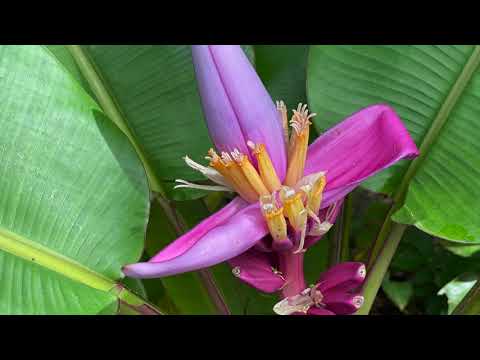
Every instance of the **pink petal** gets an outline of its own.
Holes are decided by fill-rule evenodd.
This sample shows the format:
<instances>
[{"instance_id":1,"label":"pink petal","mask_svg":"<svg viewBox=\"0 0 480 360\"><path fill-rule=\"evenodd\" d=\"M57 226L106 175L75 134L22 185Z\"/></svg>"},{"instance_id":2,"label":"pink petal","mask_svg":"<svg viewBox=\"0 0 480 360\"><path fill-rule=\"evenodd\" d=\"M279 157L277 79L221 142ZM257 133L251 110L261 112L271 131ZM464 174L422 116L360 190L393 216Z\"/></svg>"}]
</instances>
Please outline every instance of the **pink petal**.
<instances>
[{"instance_id":1,"label":"pink petal","mask_svg":"<svg viewBox=\"0 0 480 360\"><path fill-rule=\"evenodd\" d=\"M362 295L358 293L356 294L352 294L345 291L339 291L333 290L325 293L322 301L325 305L326 309L331 311L338 315L347 315L355 313L362 305L364 300Z\"/></svg>"},{"instance_id":2,"label":"pink petal","mask_svg":"<svg viewBox=\"0 0 480 360\"><path fill-rule=\"evenodd\" d=\"M331 311L324 308L313 306L307 311L307 315L335 315L335 313ZM295 314L303 315L303 313L297 313Z\"/></svg>"},{"instance_id":3,"label":"pink petal","mask_svg":"<svg viewBox=\"0 0 480 360\"><path fill-rule=\"evenodd\" d=\"M272 241L271 237L265 237L263 238L255 244L254 249L261 252L265 252L269 253L272 252L272 248L271 243L272 245Z\"/></svg>"},{"instance_id":4,"label":"pink petal","mask_svg":"<svg viewBox=\"0 0 480 360\"><path fill-rule=\"evenodd\" d=\"M211 45L209 47L226 92L236 115L244 136L245 140L265 144L279 177L283 181L286 171L286 151L283 136L283 131L275 105L253 67L239 45Z\"/></svg>"},{"instance_id":5,"label":"pink petal","mask_svg":"<svg viewBox=\"0 0 480 360\"><path fill-rule=\"evenodd\" d=\"M188 250L208 232L214 228L220 225L244 208L249 204L240 197L237 197L220 210L210 216L197 225L192 229L177 239L162 250L149 260L149 262L157 262L166 261L176 257L182 254Z\"/></svg>"},{"instance_id":6,"label":"pink petal","mask_svg":"<svg viewBox=\"0 0 480 360\"><path fill-rule=\"evenodd\" d=\"M270 293L278 291L283 287L285 280L278 274L273 271L272 263L273 262L271 258L274 254L262 253L251 248L250 250L228 261L232 268L234 275L251 286L263 292Z\"/></svg>"},{"instance_id":7,"label":"pink petal","mask_svg":"<svg viewBox=\"0 0 480 360\"><path fill-rule=\"evenodd\" d=\"M402 159L415 157L419 154L416 146L402 122L391 107L384 105L374 105L361 110L343 121L323 134L309 147L305 170L305 175L321 171L327 171L327 184L322 207L326 207L352 190L362 181Z\"/></svg>"},{"instance_id":8,"label":"pink petal","mask_svg":"<svg viewBox=\"0 0 480 360\"><path fill-rule=\"evenodd\" d=\"M343 262L332 267L323 273L321 275L317 282L319 285L318 289L325 295L329 291L339 288L343 291L352 290L363 284L366 274L365 265L360 262Z\"/></svg>"},{"instance_id":9,"label":"pink petal","mask_svg":"<svg viewBox=\"0 0 480 360\"><path fill-rule=\"evenodd\" d=\"M235 257L249 249L260 239L268 233L268 229L259 208L258 203L245 207L217 226L212 226L215 219L208 225L207 230L194 228L198 231L192 234L193 230L184 236L180 244L170 250L166 256L157 255L148 262L126 265L122 271L128 276L140 278L149 278L162 277L196 270L212 266Z\"/></svg>"}]
</instances>

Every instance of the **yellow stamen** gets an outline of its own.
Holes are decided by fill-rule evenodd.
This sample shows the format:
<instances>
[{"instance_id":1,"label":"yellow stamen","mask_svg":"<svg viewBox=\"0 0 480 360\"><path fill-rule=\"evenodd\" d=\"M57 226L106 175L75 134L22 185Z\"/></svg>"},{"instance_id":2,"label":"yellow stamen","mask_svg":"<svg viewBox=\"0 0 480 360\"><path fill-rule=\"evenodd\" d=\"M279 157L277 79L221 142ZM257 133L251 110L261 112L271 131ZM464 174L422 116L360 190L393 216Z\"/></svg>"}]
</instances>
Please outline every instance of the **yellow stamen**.
<instances>
[{"instance_id":1,"label":"yellow stamen","mask_svg":"<svg viewBox=\"0 0 480 360\"><path fill-rule=\"evenodd\" d=\"M269 191L268 190L263 183L261 178L254 166L251 163L246 155L242 154L236 149L232 154L232 156L240 168L247 179L258 195L258 196L269 195Z\"/></svg>"},{"instance_id":2,"label":"yellow stamen","mask_svg":"<svg viewBox=\"0 0 480 360\"><path fill-rule=\"evenodd\" d=\"M234 187L227 170L225 164L215 151L215 150L211 148L208 152L209 157L206 157L210 162L209 166L213 168L219 172L232 187Z\"/></svg>"},{"instance_id":3,"label":"yellow stamen","mask_svg":"<svg viewBox=\"0 0 480 360\"><path fill-rule=\"evenodd\" d=\"M308 197L308 201L307 206L313 213L318 214L321 204L323 197L323 192L325 188L326 184L326 177L322 174L316 181L313 185L309 195Z\"/></svg>"},{"instance_id":4,"label":"yellow stamen","mask_svg":"<svg viewBox=\"0 0 480 360\"><path fill-rule=\"evenodd\" d=\"M291 156L289 156L289 163L285 180L285 184L289 186L293 186L300 180L303 175L304 168L308 144L309 131L308 128L301 133L293 135L294 136L292 149L291 150Z\"/></svg>"},{"instance_id":5,"label":"yellow stamen","mask_svg":"<svg viewBox=\"0 0 480 360\"><path fill-rule=\"evenodd\" d=\"M294 114L290 123L294 130L290 138L288 165L287 174L285 180L285 185L294 186L303 176L306 157L308 147L309 133L309 127L311 122L308 120L317 114L308 114L308 110L306 105L299 104L297 110L294 110Z\"/></svg>"},{"instance_id":6,"label":"yellow stamen","mask_svg":"<svg viewBox=\"0 0 480 360\"><path fill-rule=\"evenodd\" d=\"M257 161L260 175L263 182L269 191L270 192L278 191L281 187L281 183L277 175L269 155L265 148L264 144L258 144L256 145L252 142L248 140L247 145L252 149Z\"/></svg>"},{"instance_id":7,"label":"yellow stamen","mask_svg":"<svg viewBox=\"0 0 480 360\"><path fill-rule=\"evenodd\" d=\"M232 160L228 154L223 153L221 159L212 148L209 151L210 166L217 170L221 174L223 175L225 179L235 190L240 196L249 202L253 203L258 200L258 195L249 182L238 165Z\"/></svg>"},{"instance_id":8,"label":"yellow stamen","mask_svg":"<svg viewBox=\"0 0 480 360\"><path fill-rule=\"evenodd\" d=\"M284 132L284 136L285 146L287 147L288 145L289 137L288 120L287 109L283 101L277 101L276 104L277 110L279 113L282 126Z\"/></svg>"},{"instance_id":9,"label":"yellow stamen","mask_svg":"<svg viewBox=\"0 0 480 360\"><path fill-rule=\"evenodd\" d=\"M301 128L301 124L297 125L298 121L297 119L298 115L299 114L303 113L306 109L306 104L302 106L302 102L301 104L300 102L296 110L293 110L294 113L290 121L290 124L294 130L290 136L290 140L288 144L288 157L289 163L292 158L294 149L295 148L296 140L295 131L300 130Z\"/></svg>"},{"instance_id":10,"label":"yellow stamen","mask_svg":"<svg viewBox=\"0 0 480 360\"><path fill-rule=\"evenodd\" d=\"M274 203L271 195L267 195L260 198L261 208L264 217L266 221L271 235L274 241L284 241L287 237L287 226L285 218L283 214L283 207L277 208Z\"/></svg>"},{"instance_id":11,"label":"yellow stamen","mask_svg":"<svg viewBox=\"0 0 480 360\"><path fill-rule=\"evenodd\" d=\"M308 213L304 206L301 193L296 193L294 189L284 186L280 193L280 197L283 203L286 215L288 217L289 221L292 226L296 231L300 231L304 229L306 225L307 217Z\"/></svg>"},{"instance_id":12,"label":"yellow stamen","mask_svg":"<svg viewBox=\"0 0 480 360\"><path fill-rule=\"evenodd\" d=\"M249 202L253 203L258 200L258 195L255 190L250 183L243 173L238 164L232 160L230 156L226 153L222 153L222 159L228 172L230 177L235 185L236 191L245 199Z\"/></svg>"}]
</instances>

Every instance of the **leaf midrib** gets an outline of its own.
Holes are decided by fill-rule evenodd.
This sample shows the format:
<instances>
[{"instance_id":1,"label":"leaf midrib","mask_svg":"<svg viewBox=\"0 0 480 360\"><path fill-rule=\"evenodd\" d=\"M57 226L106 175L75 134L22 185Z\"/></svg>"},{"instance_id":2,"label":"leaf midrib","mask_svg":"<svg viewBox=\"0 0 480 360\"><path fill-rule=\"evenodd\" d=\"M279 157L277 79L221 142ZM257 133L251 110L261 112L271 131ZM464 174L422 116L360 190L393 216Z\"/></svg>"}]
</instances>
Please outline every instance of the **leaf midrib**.
<instances>
[{"instance_id":1,"label":"leaf midrib","mask_svg":"<svg viewBox=\"0 0 480 360\"><path fill-rule=\"evenodd\" d=\"M70 258L56 252L40 244L0 227L0 250L25 260L43 267L65 277L94 289L110 294L126 304L132 307L136 313L163 314L160 310L117 282L101 274Z\"/></svg>"},{"instance_id":2,"label":"leaf midrib","mask_svg":"<svg viewBox=\"0 0 480 360\"><path fill-rule=\"evenodd\" d=\"M144 167L152 190L159 192L163 197L165 194L158 177L144 152L144 151L134 136L130 127L117 102L105 84L105 82L101 75L80 45L67 45L67 47L80 70L107 116L116 124L127 137L132 145L135 149Z\"/></svg>"},{"instance_id":3,"label":"leaf midrib","mask_svg":"<svg viewBox=\"0 0 480 360\"><path fill-rule=\"evenodd\" d=\"M393 198L396 204L400 204L412 179L415 175L418 169L425 159L448 119L451 112L463 94L465 89L472 77L480 62L480 46L476 45L469 58L465 64L461 72L441 106L430 127L423 139L419 151L420 155L414 160L410 164L407 170L403 176L400 184Z\"/></svg>"},{"instance_id":4,"label":"leaf midrib","mask_svg":"<svg viewBox=\"0 0 480 360\"><path fill-rule=\"evenodd\" d=\"M473 74L480 62L480 46L475 46L470 56L442 104L427 132L423 138L419 150L419 156L411 162L401 179L400 184L393 195L393 205L388 211L376 240L373 245L368 264L368 268L371 268L384 243L389 231L392 221L392 217L403 205L404 200L409 185L419 168L426 158L430 150L441 131L454 107L463 93L463 91L468 84Z\"/></svg>"},{"instance_id":5,"label":"leaf midrib","mask_svg":"<svg viewBox=\"0 0 480 360\"><path fill-rule=\"evenodd\" d=\"M475 46L473 51L440 108L421 144L419 151L420 155L412 162L403 176L402 180L393 197L395 203L388 212L372 249L369 261L368 268L372 270L373 276L369 274L363 288L363 292L366 300L362 308L355 313L357 315L367 315L370 311L374 298L377 293L384 275L392 260L393 256L407 226L407 225L396 223L392 226L392 216L402 205L410 182L425 159L431 148L449 117L452 110L455 106L472 77L480 62L480 46ZM391 239L386 239L389 234Z\"/></svg>"},{"instance_id":6,"label":"leaf midrib","mask_svg":"<svg viewBox=\"0 0 480 360\"><path fill-rule=\"evenodd\" d=\"M93 288L106 292L112 291L117 285L114 281L103 275L94 271L72 259L56 252L44 246L1 227L0 228L0 249L15 256L19 257L32 263L37 264L64 276Z\"/></svg>"}]
</instances>

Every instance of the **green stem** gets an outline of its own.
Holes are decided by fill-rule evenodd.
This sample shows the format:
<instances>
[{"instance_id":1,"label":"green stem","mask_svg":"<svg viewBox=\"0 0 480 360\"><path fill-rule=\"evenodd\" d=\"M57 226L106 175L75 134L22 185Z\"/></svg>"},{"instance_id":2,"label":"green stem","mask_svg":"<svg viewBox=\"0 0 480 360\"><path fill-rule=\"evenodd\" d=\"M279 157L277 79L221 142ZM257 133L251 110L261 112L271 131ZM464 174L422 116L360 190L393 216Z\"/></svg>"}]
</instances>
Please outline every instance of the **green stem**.
<instances>
[{"instance_id":1,"label":"green stem","mask_svg":"<svg viewBox=\"0 0 480 360\"><path fill-rule=\"evenodd\" d=\"M393 204L390 208L387 214L380 230L372 246L370 251L369 258L367 266L367 271L371 270L377 258L380 251L385 244L385 240L390 233L392 224L391 216L395 213L394 212L400 208L400 206L396 206Z\"/></svg>"},{"instance_id":2,"label":"green stem","mask_svg":"<svg viewBox=\"0 0 480 360\"><path fill-rule=\"evenodd\" d=\"M385 245L379 254L371 270L367 273L367 277L363 287L363 294L365 301L362 307L357 311L356 315L367 315L372 307L374 300L381 285L384 277L401 239L407 226L403 224L394 223L392 227L389 235L385 242Z\"/></svg>"},{"instance_id":3,"label":"green stem","mask_svg":"<svg viewBox=\"0 0 480 360\"><path fill-rule=\"evenodd\" d=\"M452 315L480 315L480 282L478 279L475 284L456 307L452 313Z\"/></svg>"},{"instance_id":4,"label":"green stem","mask_svg":"<svg viewBox=\"0 0 480 360\"><path fill-rule=\"evenodd\" d=\"M162 314L160 310L151 304L145 302L142 298L126 288L122 285L118 285L119 292L117 296L119 299L119 313L127 315L158 315Z\"/></svg>"}]
</instances>

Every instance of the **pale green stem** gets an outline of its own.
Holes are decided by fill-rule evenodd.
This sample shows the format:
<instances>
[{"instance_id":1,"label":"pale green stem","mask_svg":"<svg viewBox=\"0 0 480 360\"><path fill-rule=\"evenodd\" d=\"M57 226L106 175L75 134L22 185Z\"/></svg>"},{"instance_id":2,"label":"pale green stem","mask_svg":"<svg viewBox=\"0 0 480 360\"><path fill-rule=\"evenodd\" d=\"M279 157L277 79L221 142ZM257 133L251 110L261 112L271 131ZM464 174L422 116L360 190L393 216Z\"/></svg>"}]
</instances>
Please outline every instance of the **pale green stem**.
<instances>
[{"instance_id":1,"label":"pale green stem","mask_svg":"<svg viewBox=\"0 0 480 360\"><path fill-rule=\"evenodd\" d=\"M385 242L385 245L379 254L371 270L367 273L367 277L362 290L365 301L362 307L357 311L356 315L366 315L369 313L387 270L403 235L407 225L396 223L394 223L390 233Z\"/></svg>"},{"instance_id":2,"label":"pale green stem","mask_svg":"<svg viewBox=\"0 0 480 360\"><path fill-rule=\"evenodd\" d=\"M142 298L131 291L127 289L124 286L120 285L117 288L120 290L117 296L119 299L119 313L127 315L157 315L161 314L160 310L151 304L145 302Z\"/></svg>"},{"instance_id":3,"label":"pale green stem","mask_svg":"<svg viewBox=\"0 0 480 360\"><path fill-rule=\"evenodd\" d=\"M400 208L399 206L392 205L389 210L387 214L380 230L371 248L368 262L367 267L367 271L371 270L377 258L380 251L385 243L385 240L389 234L391 230L392 221L391 218L394 212Z\"/></svg>"}]
</instances>

